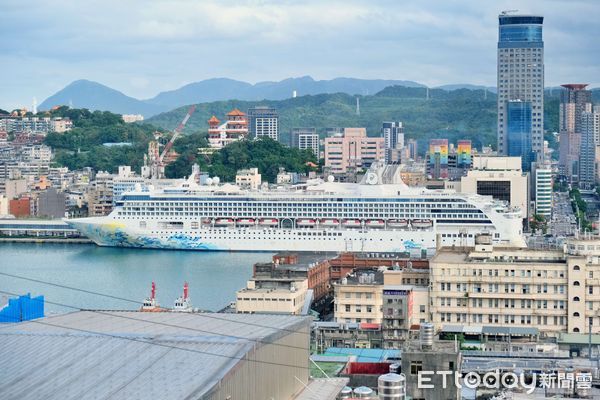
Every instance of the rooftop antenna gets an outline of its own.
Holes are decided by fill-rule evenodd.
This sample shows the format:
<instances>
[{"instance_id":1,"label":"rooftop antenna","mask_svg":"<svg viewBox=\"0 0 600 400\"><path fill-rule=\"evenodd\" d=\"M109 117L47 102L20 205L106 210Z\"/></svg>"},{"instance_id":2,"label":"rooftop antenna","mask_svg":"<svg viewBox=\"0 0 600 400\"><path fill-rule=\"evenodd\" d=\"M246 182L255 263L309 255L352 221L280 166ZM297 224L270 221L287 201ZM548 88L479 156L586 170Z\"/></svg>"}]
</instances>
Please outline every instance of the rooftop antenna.
<instances>
[{"instance_id":1,"label":"rooftop antenna","mask_svg":"<svg viewBox=\"0 0 600 400\"><path fill-rule=\"evenodd\" d=\"M430 87L426 87L426 100L429 100L430 99L429 88Z\"/></svg>"},{"instance_id":2,"label":"rooftop antenna","mask_svg":"<svg viewBox=\"0 0 600 400\"><path fill-rule=\"evenodd\" d=\"M516 13L520 10L516 9L512 9L514 10L503 10L501 13L501 15L506 15L514 13Z\"/></svg>"},{"instance_id":3,"label":"rooftop antenna","mask_svg":"<svg viewBox=\"0 0 600 400\"><path fill-rule=\"evenodd\" d=\"M356 115L359 116L360 116L360 107L359 98L357 95L356 100Z\"/></svg>"},{"instance_id":4,"label":"rooftop antenna","mask_svg":"<svg viewBox=\"0 0 600 400\"><path fill-rule=\"evenodd\" d=\"M484 87L484 100L487 100L487 87Z\"/></svg>"}]
</instances>

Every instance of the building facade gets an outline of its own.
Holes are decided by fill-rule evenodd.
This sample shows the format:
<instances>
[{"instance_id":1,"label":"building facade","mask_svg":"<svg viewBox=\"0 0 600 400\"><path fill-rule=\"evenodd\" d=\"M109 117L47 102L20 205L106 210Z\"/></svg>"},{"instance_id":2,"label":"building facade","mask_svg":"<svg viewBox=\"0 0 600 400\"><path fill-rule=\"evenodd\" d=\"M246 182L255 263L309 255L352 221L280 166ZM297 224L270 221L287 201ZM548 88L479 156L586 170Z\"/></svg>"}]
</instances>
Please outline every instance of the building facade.
<instances>
[{"instance_id":1,"label":"building facade","mask_svg":"<svg viewBox=\"0 0 600 400\"><path fill-rule=\"evenodd\" d=\"M482 195L491 196L498 200L506 201L512 206L521 208L523 218L527 218L529 205L528 174L523 172L520 157L480 156L475 156L473 159L473 167L461 180L460 190L464 193L476 193Z\"/></svg>"},{"instance_id":2,"label":"building facade","mask_svg":"<svg viewBox=\"0 0 600 400\"><path fill-rule=\"evenodd\" d=\"M334 286L334 318L337 323L366 323L381 324L383 320L382 305L383 307L383 275L379 272L359 272L356 276L343 278Z\"/></svg>"},{"instance_id":3,"label":"building facade","mask_svg":"<svg viewBox=\"0 0 600 400\"><path fill-rule=\"evenodd\" d=\"M531 143L531 150L534 154L537 162L542 160L543 151L544 49L542 31L543 17L530 15L515 15L504 12L499 17L499 30L497 72L498 101L497 105L498 113L497 131L498 135L498 150L500 155L515 155L516 149L510 147L512 135L512 145L519 145L515 138L528 133L531 137L526 142ZM513 100L519 100L520 103L509 105ZM518 128L518 132L512 131L514 127ZM529 149L521 148L523 152Z\"/></svg>"},{"instance_id":4,"label":"building facade","mask_svg":"<svg viewBox=\"0 0 600 400\"><path fill-rule=\"evenodd\" d=\"M249 109L247 114L250 137L255 138L268 137L274 140L278 140L279 138L278 113L276 109L268 106L258 106Z\"/></svg>"},{"instance_id":5,"label":"building facade","mask_svg":"<svg viewBox=\"0 0 600 400\"><path fill-rule=\"evenodd\" d=\"M292 143L292 147L302 150L308 149L312 151L312 152L318 160L320 154L319 137L316 128L293 128L291 134Z\"/></svg>"},{"instance_id":6,"label":"building facade","mask_svg":"<svg viewBox=\"0 0 600 400\"><path fill-rule=\"evenodd\" d=\"M571 181L577 181L579 172L579 163L582 133L582 113L592 111L592 95L591 91L585 89L588 84L564 84L560 97L559 114L559 141L560 145L559 160L559 173L567 178Z\"/></svg>"},{"instance_id":7,"label":"building facade","mask_svg":"<svg viewBox=\"0 0 600 400\"><path fill-rule=\"evenodd\" d=\"M596 237L588 239L569 239L564 250L537 250L525 248L495 248L487 244L480 244L473 248L456 249L442 248L430 261L431 280L430 299L432 320L438 329L450 324L460 324L466 326L488 325L510 327L529 327L538 328L542 335L555 336L562 332L577 333L588 333L591 326L593 334L600 331L600 240Z\"/></svg>"},{"instance_id":8,"label":"building facade","mask_svg":"<svg viewBox=\"0 0 600 400\"><path fill-rule=\"evenodd\" d=\"M368 167L375 161L384 159L384 138L380 137L368 137L365 128L345 128L343 135L336 135L325 139L325 166L328 167L333 174L343 174L352 168L364 168Z\"/></svg>"},{"instance_id":9,"label":"building facade","mask_svg":"<svg viewBox=\"0 0 600 400\"><path fill-rule=\"evenodd\" d=\"M208 140L211 148L219 149L224 147L233 142L246 138L248 134L248 123L246 114L235 108L226 115L227 120L223 123L214 115L208 120L209 127L208 132Z\"/></svg>"},{"instance_id":10,"label":"building facade","mask_svg":"<svg viewBox=\"0 0 600 400\"><path fill-rule=\"evenodd\" d=\"M598 179L598 164L597 159L599 155L598 148L600 144L599 138L600 136L600 109L595 106L592 112L586 111L582 112L580 118L581 140L579 156L579 184L581 188L590 190L596 186Z\"/></svg>"},{"instance_id":11,"label":"building facade","mask_svg":"<svg viewBox=\"0 0 600 400\"><path fill-rule=\"evenodd\" d=\"M381 132L384 139L385 158L385 162L388 163L392 161L398 161L398 157L393 154L399 151L404 148L404 130L402 122L398 121L393 121L389 122L383 122Z\"/></svg>"},{"instance_id":12,"label":"building facade","mask_svg":"<svg viewBox=\"0 0 600 400\"><path fill-rule=\"evenodd\" d=\"M552 172L551 167L548 166L544 167L535 167L535 214L543 216L548 220L550 219L552 212L553 198L552 191L553 187Z\"/></svg>"},{"instance_id":13,"label":"building facade","mask_svg":"<svg viewBox=\"0 0 600 400\"><path fill-rule=\"evenodd\" d=\"M255 190L259 188L262 182L261 174L259 173L258 168L247 168L249 169L238 170L236 176L235 181L237 186L244 188L248 188L252 190Z\"/></svg>"}]
</instances>

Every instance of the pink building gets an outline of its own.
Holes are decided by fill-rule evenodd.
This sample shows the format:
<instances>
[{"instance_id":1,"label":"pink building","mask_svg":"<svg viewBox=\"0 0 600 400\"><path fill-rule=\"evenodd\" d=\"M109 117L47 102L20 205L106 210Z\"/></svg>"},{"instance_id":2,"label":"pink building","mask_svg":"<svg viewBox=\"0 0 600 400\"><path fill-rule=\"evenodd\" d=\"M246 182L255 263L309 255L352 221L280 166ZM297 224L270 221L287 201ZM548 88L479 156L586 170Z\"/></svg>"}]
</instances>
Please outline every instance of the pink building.
<instances>
[{"instance_id":1,"label":"pink building","mask_svg":"<svg viewBox=\"0 0 600 400\"><path fill-rule=\"evenodd\" d=\"M345 128L342 136L342 134L331 137L325 139L325 166L330 168L332 174L342 174L346 173L349 167L366 167L370 166L372 162L384 159L384 137L367 137L366 128Z\"/></svg>"}]
</instances>

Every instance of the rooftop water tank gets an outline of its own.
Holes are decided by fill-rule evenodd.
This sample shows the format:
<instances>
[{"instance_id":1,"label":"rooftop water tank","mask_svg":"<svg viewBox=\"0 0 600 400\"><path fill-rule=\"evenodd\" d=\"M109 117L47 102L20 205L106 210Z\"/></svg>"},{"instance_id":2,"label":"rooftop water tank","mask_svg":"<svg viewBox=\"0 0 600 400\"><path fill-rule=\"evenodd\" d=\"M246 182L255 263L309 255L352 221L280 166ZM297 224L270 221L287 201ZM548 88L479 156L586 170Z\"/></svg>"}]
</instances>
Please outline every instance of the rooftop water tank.
<instances>
[{"instance_id":1,"label":"rooftop water tank","mask_svg":"<svg viewBox=\"0 0 600 400\"><path fill-rule=\"evenodd\" d=\"M389 374L381 375L378 379L378 396L379 400L404 400L406 397L406 379L403 374L387 373Z\"/></svg>"},{"instance_id":2,"label":"rooftop water tank","mask_svg":"<svg viewBox=\"0 0 600 400\"><path fill-rule=\"evenodd\" d=\"M354 389L354 396L355 398L366 399L372 399L374 398L374 394L373 390L367 387L363 386Z\"/></svg>"},{"instance_id":3,"label":"rooftop water tank","mask_svg":"<svg viewBox=\"0 0 600 400\"><path fill-rule=\"evenodd\" d=\"M347 399L352 398L353 391L351 387L345 386L340 392L339 397L337 397L341 400L342 399Z\"/></svg>"}]
</instances>

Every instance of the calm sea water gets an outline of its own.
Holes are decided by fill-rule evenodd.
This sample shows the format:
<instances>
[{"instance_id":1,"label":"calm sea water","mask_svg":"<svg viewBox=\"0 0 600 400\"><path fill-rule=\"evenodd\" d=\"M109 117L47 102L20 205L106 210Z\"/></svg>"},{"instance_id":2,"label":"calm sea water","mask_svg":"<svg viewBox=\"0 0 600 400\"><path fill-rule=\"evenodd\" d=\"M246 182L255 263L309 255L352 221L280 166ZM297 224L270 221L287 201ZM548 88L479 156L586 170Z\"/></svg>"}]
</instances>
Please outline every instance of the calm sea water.
<instances>
[{"instance_id":1,"label":"calm sea water","mask_svg":"<svg viewBox=\"0 0 600 400\"><path fill-rule=\"evenodd\" d=\"M246 253L204 252L110 248L76 244L18 244L0 243L0 272L23 276L46 282L50 282L142 302L150 293L151 282L155 280L157 287L157 298L161 306L172 307L174 300L181 295L184 281L188 281L193 306L203 309L217 311L235 299L235 292L245 286L247 280L252 274L252 263L271 260L272 253ZM0 291L16 293L28 293L46 296L46 313L72 311L72 309L50 304L50 301L80 308L103 309L138 309L139 305L128 302L0 275Z\"/></svg>"}]
</instances>

